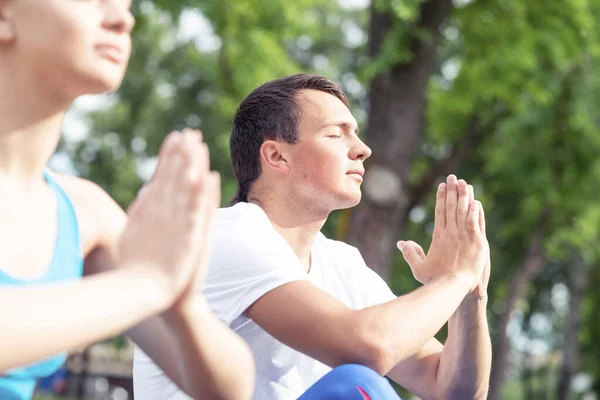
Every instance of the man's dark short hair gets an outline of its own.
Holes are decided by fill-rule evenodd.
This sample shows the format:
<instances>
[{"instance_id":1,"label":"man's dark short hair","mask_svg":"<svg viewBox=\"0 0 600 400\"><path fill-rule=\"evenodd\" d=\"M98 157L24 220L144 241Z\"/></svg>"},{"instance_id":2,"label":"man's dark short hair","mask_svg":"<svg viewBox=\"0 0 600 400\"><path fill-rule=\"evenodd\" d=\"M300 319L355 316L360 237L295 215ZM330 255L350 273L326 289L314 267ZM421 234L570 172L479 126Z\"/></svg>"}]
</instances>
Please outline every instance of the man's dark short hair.
<instances>
[{"instance_id":1,"label":"man's dark short hair","mask_svg":"<svg viewBox=\"0 0 600 400\"><path fill-rule=\"evenodd\" d=\"M298 93L304 90L316 90L331 94L339 99L348 107L348 101L345 95L337 85L324 76L308 74L296 74L265 83L252 91L240 105L234 118L230 141L230 153L238 185L237 193L230 203L231 205L241 202L247 202L251 186L261 174L259 154L260 148L266 140L283 141L292 144L296 143L298 139L298 122L302 112L301 106L298 102Z\"/></svg>"}]
</instances>

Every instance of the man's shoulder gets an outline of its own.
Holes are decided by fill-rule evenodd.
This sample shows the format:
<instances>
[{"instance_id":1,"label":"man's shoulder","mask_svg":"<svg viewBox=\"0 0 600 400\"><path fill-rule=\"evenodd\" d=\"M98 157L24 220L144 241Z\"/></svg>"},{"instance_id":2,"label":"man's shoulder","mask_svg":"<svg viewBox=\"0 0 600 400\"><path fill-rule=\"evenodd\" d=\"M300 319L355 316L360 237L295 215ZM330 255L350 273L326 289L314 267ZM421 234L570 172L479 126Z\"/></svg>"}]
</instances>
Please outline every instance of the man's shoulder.
<instances>
[{"instance_id":1,"label":"man's shoulder","mask_svg":"<svg viewBox=\"0 0 600 400\"><path fill-rule=\"evenodd\" d=\"M213 228L213 237L217 251L227 251L231 249L241 254L246 250L258 253L264 253L267 248L270 251L281 247L283 239L276 232L267 216L261 208L256 205L248 203L238 203L233 206L217 209L215 213Z\"/></svg>"},{"instance_id":2,"label":"man's shoulder","mask_svg":"<svg viewBox=\"0 0 600 400\"><path fill-rule=\"evenodd\" d=\"M236 221L241 223L260 218L261 213L264 214L263 210L255 204L241 202L227 207L217 208L215 215L215 221Z\"/></svg>"},{"instance_id":3,"label":"man's shoulder","mask_svg":"<svg viewBox=\"0 0 600 400\"><path fill-rule=\"evenodd\" d=\"M218 209L215 214L212 233L211 248L207 278L206 291L221 290L219 286L225 284L230 286L236 282L247 282L251 281L264 282L275 277L290 276L296 277L299 273L294 271L303 271L299 260L287 242L279 235L262 209L254 204L240 203L230 207ZM291 266L298 266L297 270Z\"/></svg>"},{"instance_id":4,"label":"man's shoulder","mask_svg":"<svg viewBox=\"0 0 600 400\"><path fill-rule=\"evenodd\" d=\"M251 234L252 232L269 230L273 229L268 218L262 209L254 204L246 203L238 203L232 206L217 209L215 212L214 221L215 230L220 231L225 231L229 234Z\"/></svg>"}]
</instances>

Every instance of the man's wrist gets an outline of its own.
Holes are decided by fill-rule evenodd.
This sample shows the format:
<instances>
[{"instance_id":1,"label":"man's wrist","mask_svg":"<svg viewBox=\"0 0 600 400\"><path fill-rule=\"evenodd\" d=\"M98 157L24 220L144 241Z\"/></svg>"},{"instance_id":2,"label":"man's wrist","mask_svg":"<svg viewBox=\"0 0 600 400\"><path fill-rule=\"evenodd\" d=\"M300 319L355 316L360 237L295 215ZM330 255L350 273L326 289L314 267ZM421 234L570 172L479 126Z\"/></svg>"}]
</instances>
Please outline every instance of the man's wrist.
<instances>
[{"instance_id":1,"label":"man's wrist","mask_svg":"<svg viewBox=\"0 0 600 400\"><path fill-rule=\"evenodd\" d=\"M453 272L440 276L433 280L443 280L451 282L453 285L457 285L459 287L464 291L465 295L471 292L476 281L475 276L469 273L465 272Z\"/></svg>"},{"instance_id":2,"label":"man's wrist","mask_svg":"<svg viewBox=\"0 0 600 400\"><path fill-rule=\"evenodd\" d=\"M488 298L487 291L480 291L476 289L465 296L465 297L459 306L457 313L464 312L472 313L481 310L486 310L487 308Z\"/></svg>"},{"instance_id":3,"label":"man's wrist","mask_svg":"<svg viewBox=\"0 0 600 400\"><path fill-rule=\"evenodd\" d=\"M467 295L465 298L464 302L483 303L487 303L488 297L487 289L482 288L481 284L469 293Z\"/></svg>"},{"instance_id":4,"label":"man's wrist","mask_svg":"<svg viewBox=\"0 0 600 400\"><path fill-rule=\"evenodd\" d=\"M480 295L476 294L474 290L466 296L460 304L456 311L452 315L449 320L449 328L454 327L463 326L464 323L470 324L487 319L487 293Z\"/></svg>"}]
</instances>

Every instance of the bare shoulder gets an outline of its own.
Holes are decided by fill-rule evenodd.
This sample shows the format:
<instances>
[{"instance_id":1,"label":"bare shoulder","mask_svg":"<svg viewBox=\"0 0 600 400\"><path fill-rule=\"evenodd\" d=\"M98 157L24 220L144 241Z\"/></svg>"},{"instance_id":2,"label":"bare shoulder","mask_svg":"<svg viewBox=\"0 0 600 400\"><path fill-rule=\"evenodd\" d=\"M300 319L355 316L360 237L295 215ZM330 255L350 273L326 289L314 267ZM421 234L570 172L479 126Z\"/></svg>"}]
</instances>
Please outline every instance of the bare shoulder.
<instances>
[{"instance_id":1,"label":"bare shoulder","mask_svg":"<svg viewBox=\"0 0 600 400\"><path fill-rule=\"evenodd\" d=\"M101 186L89 180L77 177L54 173L54 176L56 180L78 207L91 211L96 214L100 214L107 217L113 214L119 215L124 213L121 208Z\"/></svg>"},{"instance_id":2,"label":"bare shoulder","mask_svg":"<svg viewBox=\"0 0 600 400\"><path fill-rule=\"evenodd\" d=\"M53 172L52 176L67 193L71 198L79 198L110 197L102 187L95 183L89 180L74 176Z\"/></svg>"},{"instance_id":3,"label":"bare shoulder","mask_svg":"<svg viewBox=\"0 0 600 400\"><path fill-rule=\"evenodd\" d=\"M80 223L80 228L84 241L85 253L87 254L98 246L114 240L119 236L127 222L127 218L125 213L121 208L102 187L92 181L78 177L55 173L53 173L53 176L72 201L75 207Z\"/></svg>"}]
</instances>

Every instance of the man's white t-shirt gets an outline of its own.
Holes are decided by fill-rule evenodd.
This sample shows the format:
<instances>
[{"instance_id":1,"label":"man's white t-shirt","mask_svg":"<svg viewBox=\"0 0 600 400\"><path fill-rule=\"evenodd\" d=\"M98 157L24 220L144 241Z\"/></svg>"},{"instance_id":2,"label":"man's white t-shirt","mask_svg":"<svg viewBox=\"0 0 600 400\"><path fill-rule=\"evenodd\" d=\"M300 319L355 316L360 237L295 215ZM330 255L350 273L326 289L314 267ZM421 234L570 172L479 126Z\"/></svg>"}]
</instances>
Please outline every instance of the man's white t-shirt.
<instances>
[{"instance_id":1,"label":"man's white t-shirt","mask_svg":"<svg viewBox=\"0 0 600 400\"><path fill-rule=\"evenodd\" d=\"M209 261L206 282L202 290L206 300L216 315L247 341L252 350L256 366L256 380L253 400L294 400L329 371L330 367L283 344L269 334L243 313L263 295L280 286L293 281L307 280L353 309L360 309L392 300L396 297L382 279L368 267L357 249L344 243L328 239L321 232L317 235L311 250L311 268L308 274L290 246L273 227L267 216L259 206L249 203L239 203L234 206L217 210L213 230L213 248ZM189 400L143 352L136 347L134 359L134 392L136 400Z\"/></svg>"}]
</instances>

